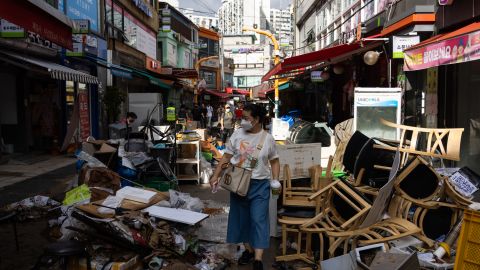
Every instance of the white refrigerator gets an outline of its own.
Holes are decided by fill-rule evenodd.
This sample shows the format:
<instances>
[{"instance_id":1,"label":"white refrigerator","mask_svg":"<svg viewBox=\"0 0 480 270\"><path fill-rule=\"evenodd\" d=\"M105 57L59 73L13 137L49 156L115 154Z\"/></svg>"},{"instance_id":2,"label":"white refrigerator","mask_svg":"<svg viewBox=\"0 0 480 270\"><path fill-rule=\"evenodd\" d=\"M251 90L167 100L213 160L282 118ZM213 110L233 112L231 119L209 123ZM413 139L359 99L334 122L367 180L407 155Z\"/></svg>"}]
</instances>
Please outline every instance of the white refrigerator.
<instances>
[{"instance_id":1,"label":"white refrigerator","mask_svg":"<svg viewBox=\"0 0 480 270\"><path fill-rule=\"evenodd\" d=\"M380 122L380 118L381 118L394 123L401 124L401 114L402 110L401 106L402 102L402 92L401 88L359 88L355 88L354 99L354 130L358 130L370 137L398 140L400 139L400 134L398 129L391 128L384 125Z\"/></svg>"}]
</instances>

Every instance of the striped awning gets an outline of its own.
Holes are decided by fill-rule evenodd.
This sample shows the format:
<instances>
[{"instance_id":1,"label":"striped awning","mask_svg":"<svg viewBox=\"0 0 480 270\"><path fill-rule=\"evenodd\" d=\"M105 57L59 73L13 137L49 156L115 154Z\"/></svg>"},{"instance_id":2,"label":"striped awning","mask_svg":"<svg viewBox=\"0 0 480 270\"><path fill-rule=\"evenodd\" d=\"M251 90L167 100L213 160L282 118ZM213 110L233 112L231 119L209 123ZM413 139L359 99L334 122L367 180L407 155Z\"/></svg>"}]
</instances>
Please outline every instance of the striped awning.
<instances>
[{"instance_id":1,"label":"striped awning","mask_svg":"<svg viewBox=\"0 0 480 270\"><path fill-rule=\"evenodd\" d=\"M8 52L2 51L1 53L6 55L9 57L31 64L47 69L53 79L69 81L73 81L81 83L90 84L99 84L97 77L88 74L80 71L75 70L65 66L48 61L35 58L28 56L29 57L12 52Z\"/></svg>"}]
</instances>

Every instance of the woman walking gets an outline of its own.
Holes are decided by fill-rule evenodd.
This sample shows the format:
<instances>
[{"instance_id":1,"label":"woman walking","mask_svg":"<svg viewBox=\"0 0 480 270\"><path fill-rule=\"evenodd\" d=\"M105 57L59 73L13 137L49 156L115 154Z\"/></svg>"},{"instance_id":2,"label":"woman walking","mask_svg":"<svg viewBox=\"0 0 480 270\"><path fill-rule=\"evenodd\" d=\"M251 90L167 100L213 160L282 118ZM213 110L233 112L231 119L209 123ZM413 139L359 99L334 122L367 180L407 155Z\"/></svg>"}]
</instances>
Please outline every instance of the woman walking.
<instances>
[{"instance_id":1,"label":"woman walking","mask_svg":"<svg viewBox=\"0 0 480 270\"><path fill-rule=\"evenodd\" d=\"M278 180L280 166L278 154L274 138L264 130L263 124L266 116L266 109L254 104L249 104L244 107L241 127L234 132L227 144L224 156L218 165L210 181L211 188L216 189L219 182L222 169L222 165L229 163L245 168L253 168L248 195L243 197L233 193L230 194L230 208L227 235L227 242L236 244L243 243L246 248L239 260L239 264L244 265L253 263L253 270L263 270L262 256L264 250L270 247L269 216L270 183ZM257 147L262 144L264 138L263 146L259 152L256 162L253 156Z\"/></svg>"}]
</instances>

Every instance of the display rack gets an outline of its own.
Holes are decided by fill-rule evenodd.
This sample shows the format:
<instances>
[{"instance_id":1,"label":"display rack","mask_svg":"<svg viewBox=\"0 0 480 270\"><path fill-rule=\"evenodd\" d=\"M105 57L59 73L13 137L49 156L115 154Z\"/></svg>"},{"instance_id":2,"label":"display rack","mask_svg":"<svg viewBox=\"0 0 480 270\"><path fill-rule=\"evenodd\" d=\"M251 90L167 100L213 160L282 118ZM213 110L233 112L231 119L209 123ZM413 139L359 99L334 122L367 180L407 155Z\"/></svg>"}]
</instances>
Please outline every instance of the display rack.
<instances>
[{"instance_id":1,"label":"display rack","mask_svg":"<svg viewBox=\"0 0 480 270\"><path fill-rule=\"evenodd\" d=\"M200 141L183 142L185 141L177 141L177 153L181 153L179 154L176 160L176 167L177 177L178 181L197 181L197 185L200 181ZM192 154L195 154L191 156L184 156L180 154L185 152L180 148L187 146L195 145L195 149ZM187 165L193 165L195 170L196 174L190 174L185 172Z\"/></svg>"}]
</instances>

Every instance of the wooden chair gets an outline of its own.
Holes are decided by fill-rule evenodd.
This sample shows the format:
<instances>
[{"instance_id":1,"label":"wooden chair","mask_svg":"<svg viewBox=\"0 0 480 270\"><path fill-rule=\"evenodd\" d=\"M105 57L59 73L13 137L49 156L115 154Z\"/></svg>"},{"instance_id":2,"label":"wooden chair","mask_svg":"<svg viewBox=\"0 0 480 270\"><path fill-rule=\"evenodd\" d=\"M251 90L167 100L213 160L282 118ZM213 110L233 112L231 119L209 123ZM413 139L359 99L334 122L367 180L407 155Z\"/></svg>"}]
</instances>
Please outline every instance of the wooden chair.
<instances>
[{"instance_id":1,"label":"wooden chair","mask_svg":"<svg viewBox=\"0 0 480 270\"><path fill-rule=\"evenodd\" d=\"M276 262L298 260L302 260L307 263L314 264L314 258L311 250L312 240L312 235L309 233L303 233L298 227L320 212L322 204L322 198L320 194L313 198L309 198L316 193L319 189L323 188L333 181L333 177L331 169L333 158L330 157L326 171L325 176L322 176L322 167L319 165L310 168L311 182L310 186L306 187L295 187L292 182L289 165L285 165L284 169L285 179L283 183L283 206L298 207L302 209L308 208L312 209L311 215L308 214L302 217L295 215L296 216L281 215L278 220L282 227L282 255L276 257ZM287 254L287 246L288 234L296 234L297 249L294 254ZM324 245L320 239L320 245Z\"/></svg>"},{"instance_id":2,"label":"wooden chair","mask_svg":"<svg viewBox=\"0 0 480 270\"><path fill-rule=\"evenodd\" d=\"M389 127L395 128L400 130L400 139L397 146L383 145L377 145L376 147L383 149L396 151L398 147L403 154L401 162L401 167L406 164L409 158L409 154L413 154L418 155L451 160L458 161L460 160L460 147L462 134L464 130L463 128L441 129L422 128L397 124L381 119L381 123ZM426 142L423 147L419 143L421 138L425 138Z\"/></svg>"}]
</instances>

